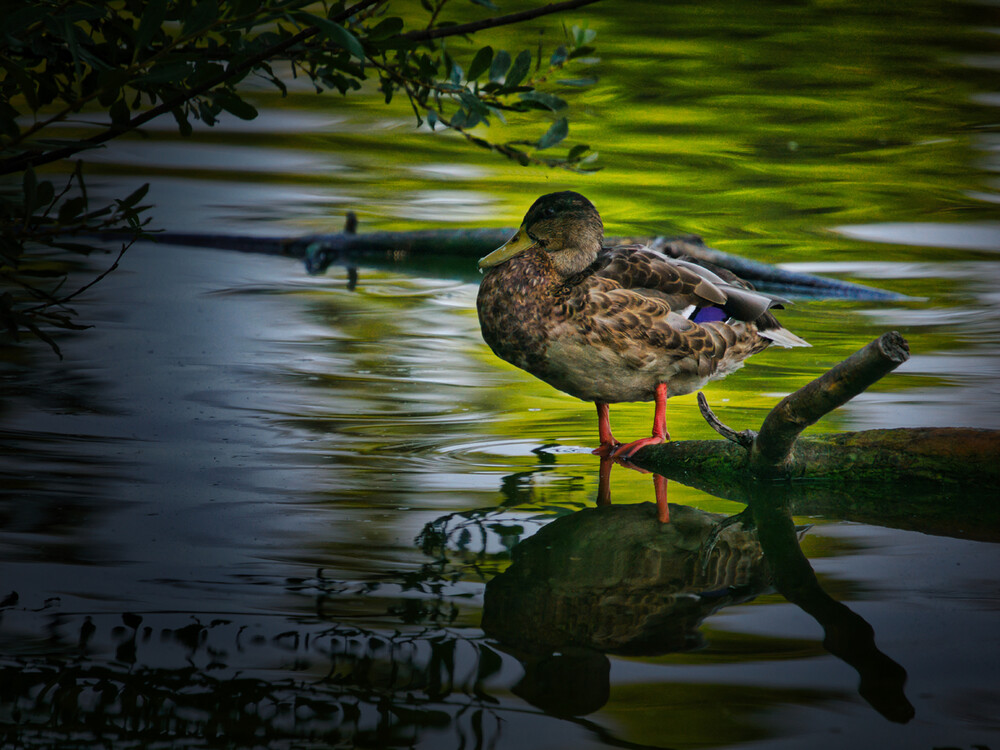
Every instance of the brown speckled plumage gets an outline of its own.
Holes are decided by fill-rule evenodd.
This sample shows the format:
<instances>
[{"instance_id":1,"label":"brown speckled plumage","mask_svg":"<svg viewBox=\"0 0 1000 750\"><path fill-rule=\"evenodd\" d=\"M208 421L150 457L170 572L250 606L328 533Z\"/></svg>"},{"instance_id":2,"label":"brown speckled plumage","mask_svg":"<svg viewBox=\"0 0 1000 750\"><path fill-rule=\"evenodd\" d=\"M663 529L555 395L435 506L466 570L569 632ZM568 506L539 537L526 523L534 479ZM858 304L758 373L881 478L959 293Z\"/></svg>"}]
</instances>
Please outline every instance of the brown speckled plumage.
<instances>
[{"instance_id":1,"label":"brown speckled plumage","mask_svg":"<svg viewBox=\"0 0 1000 750\"><path fill-rule=\"evenodd\" d=\"M480 262L487 269L479 290L477 305L484 340L498 356L572 396L605 404L626 401L647 401L655 399L657 384L666 384L667 397L690 393L708 381L726 375L775 340L785 345L807 345L784 329L767 310L776 302L725 270L678 261L643 246L602 248L603 226L592 204L577 193L557 193L541 197L530 209L517 235L506 245ZM716 307L723 320L701 323L691 321L692 311Z\"/></svg>"}]
</instances>

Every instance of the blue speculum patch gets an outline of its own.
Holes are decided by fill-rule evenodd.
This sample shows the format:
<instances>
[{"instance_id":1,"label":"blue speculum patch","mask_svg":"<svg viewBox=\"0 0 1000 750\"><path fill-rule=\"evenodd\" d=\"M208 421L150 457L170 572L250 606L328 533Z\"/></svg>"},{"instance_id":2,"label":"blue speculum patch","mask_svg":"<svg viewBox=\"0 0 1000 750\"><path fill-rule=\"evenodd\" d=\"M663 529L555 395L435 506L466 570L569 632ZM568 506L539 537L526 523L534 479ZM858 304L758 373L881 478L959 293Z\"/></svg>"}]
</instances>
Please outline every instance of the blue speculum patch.
<instances>
[{"instance_id":1,"label":"blue speculum patch","mask_svg":"<svg viewBox=\"0 0 1000 750\"><path fill-rule=\"evenodd\" d=\"M690 320L700 324L709 322L724 321L728 317L724 311L720 308L712 306L698 308Z\"/></svg>"}]
</instances>

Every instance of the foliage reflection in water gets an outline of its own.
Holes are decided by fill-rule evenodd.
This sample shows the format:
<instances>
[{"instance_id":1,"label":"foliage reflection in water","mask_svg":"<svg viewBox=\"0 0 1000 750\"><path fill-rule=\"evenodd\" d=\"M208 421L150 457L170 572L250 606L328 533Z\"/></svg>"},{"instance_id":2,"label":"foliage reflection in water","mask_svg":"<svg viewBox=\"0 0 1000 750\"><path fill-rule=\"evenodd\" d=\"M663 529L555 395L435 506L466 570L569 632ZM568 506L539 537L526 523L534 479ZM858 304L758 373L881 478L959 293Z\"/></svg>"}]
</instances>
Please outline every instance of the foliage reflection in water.
<instances>
[{"instance_id":1,"label":"foliage reflection in water","mask_svg":"<svg viewBox=\"0 0 1000 750\"><path fill-rule=\"evenodd\" d=\"M560 516L514 547L513 565L486 584L483 632L446 626L454 616L449 588L469 566L480 570L489 558L487 536L499 536L507 546L541 518L537 515L511 521L493 509L446 516L428 525L417 541L438 559L394 581L372 581L362 586L317 577L287 580L288 590L314 597L317 619L288 628L280 619L171 614L71 615L54 606L28 610L12 594L0 607L7 629L44 632L46 638L0 667L6 739L15 746L44 746L55 736L74 736L78 745L134 744L169 740L176 745L216 741L265 745L295 739L299 746L397 746L449 740L459 747L497 747L509 714L524 712L509 699L512 693L595 741L632 745L583 718L603 708L611 696L609 654L655 656L704 646L698 627L712 613L776 588L823 625L825 648L860 672L859 693L892 722L908 722L914 711L903 692L906 671L876 648L870 624L824 592L800 549L788 503L762 492L751 501L747 528L729 527L716 538L712 533L724 516L674 504L669 524L660 524L651 503L615 505L604 495L600 506ZM414 605L388 611L416 629L378 630L326 622L327 602L374 592L385 586L415 595ZM835 701L837 694L783 695L778 690L771 700ZM484 540L477 555L467 555L473 527Z\"/></svg>"}]
</instances>

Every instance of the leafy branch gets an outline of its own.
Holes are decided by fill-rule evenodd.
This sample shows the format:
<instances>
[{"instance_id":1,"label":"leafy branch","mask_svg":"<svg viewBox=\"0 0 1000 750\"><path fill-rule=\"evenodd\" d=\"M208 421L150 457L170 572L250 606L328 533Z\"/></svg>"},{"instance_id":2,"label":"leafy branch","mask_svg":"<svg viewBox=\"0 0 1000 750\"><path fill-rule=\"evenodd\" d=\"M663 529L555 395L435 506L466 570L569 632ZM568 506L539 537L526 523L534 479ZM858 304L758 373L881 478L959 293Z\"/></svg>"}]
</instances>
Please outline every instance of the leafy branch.
<instances>
[{"instance_id":1,"label":"leafy branch","mask_svg":"<svg viewBox=\"0 0 1000 750\"><path fill-rule=\"evenodd\" d=\"M0 278L9 289L0 295L0 322L15 341L23 330L46 342L61 359L60 348L54 339L42 326L79 330L90 327L73 322L75 311L67 305L115 270L127 249L143 235L143 227L150 221L139 216L149 207L140 205L148 190L147 183L127 197L91 211L82 171L82 162L78 162L65 187L57 194L51 181L38 181L33 168L24 173L22 189L23 202L19 205L9 200L0 200ZM61 292L70 274L64 255L89 255L94 250L90 244L72 241L75 236L88 235L120 228L124 225L132 230L109 267L70 293ZM40 248L58 252L41 253Z\"/></svg>"},{"instance_id":2,"label":"leafy branch","mask_svg":"<svg viewBox=\"0 0 1000 750\"><path fill-rule=\"evenodd\" d=\"M474 52L467 73L459 63L471 34L581 8L598 0L565 0L517 12L466 21L444 18L457 7L446 0L422 0L423 15L408 5L396 16L391 0L317 3L313 0L124 0L113 4L99 0L12 0L5 9L4 29L0 34L0 177L21 175L20 185L0 182L0 287L7 287L0 302L0 322L14 338L27 331L58 347L39 325L74 328L67 302L91 285L67 296L60 293L67 271L52 267L52 253L90 252L90 245L66 238L114 228L132 230L130 245L144 230L136 195L106 206L90 208L80 165L58 196L50 183L37 180L35 169L78 157L169 112L184 136L192 132L192 119L212 126L224 111L242 119L256 118L257 110L238 89L247 76L261 77L285 95L284 69L307 76L318 92L334 89L344 95L359 90L374 70L387 105L398 91L409 99L418 124L453 130L471 144L521 163L588 171L596 157L585 144L573 145L562 156L548 150L564 142L569 132L568 102L541 87L567 65L593 63L592 31L574 26L543 67L541 50L511 53L484 45ZM482 131L509 113L543 115L551 120L542 137L493 143ZM75 140L46 137L52 126L102 111L108 117L95 132ZM593 77L558 81L562 85L588 85ZM470 0L473 5L496 8L489 0Z\"/></svg>"},{"instance_id":3,"label":"leafy branch","mask_svg":"<svg viewBox=\"0 0 1000 750\"><path fill-rule=\"evenodd\" d=\"M567 0L537 8L474 22L441 27L430 28L406 33L400 36L410 41L424 41L458 35L466 35L490 28L518 23L555 13L559 13L598 2L600 0Z\"/></svg>"}]
</instances>

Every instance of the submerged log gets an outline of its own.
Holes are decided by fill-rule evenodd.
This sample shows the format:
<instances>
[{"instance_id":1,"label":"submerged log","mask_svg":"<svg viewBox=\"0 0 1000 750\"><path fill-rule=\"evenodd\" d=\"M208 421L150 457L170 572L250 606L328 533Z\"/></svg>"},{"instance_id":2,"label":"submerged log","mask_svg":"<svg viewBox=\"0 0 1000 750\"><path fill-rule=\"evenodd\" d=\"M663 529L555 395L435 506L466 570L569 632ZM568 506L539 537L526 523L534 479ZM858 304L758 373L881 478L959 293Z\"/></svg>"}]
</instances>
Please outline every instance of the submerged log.
<instances>
[{"instance_id":1,"label":"submerged log","mask_svg":"<svg viewBox=\"0 0 1000 750\"><path fill-rule=\"evenodd\" d=\"M152 237L157 243L218 248L236 251L280 255L301 259L310 274L323 274L331 265L340 264L350 269L360 264L382 264L440 268L443 260L467 262L468 278L476 278L475 260L503 244L514 233L514 229L475 229L357 232L357 220L350 212L344 232L293 237L224 235L201 233L168 232L156 233ZM728 269L766 291L809 297L875 300L904 300L903 295L850 282L790 271L761 262L728 254L708 247L696 236L673 238L660 236L652 238L608 237L604 240L608 246L638 242L651 245L672 257L694 257ZM117 239L118 235L99 234L102 239Z\"/></svg>"}]
</instances>

